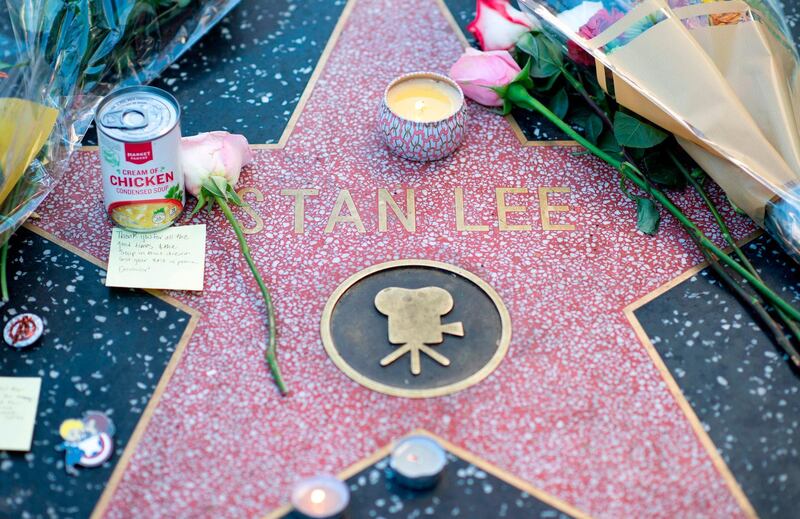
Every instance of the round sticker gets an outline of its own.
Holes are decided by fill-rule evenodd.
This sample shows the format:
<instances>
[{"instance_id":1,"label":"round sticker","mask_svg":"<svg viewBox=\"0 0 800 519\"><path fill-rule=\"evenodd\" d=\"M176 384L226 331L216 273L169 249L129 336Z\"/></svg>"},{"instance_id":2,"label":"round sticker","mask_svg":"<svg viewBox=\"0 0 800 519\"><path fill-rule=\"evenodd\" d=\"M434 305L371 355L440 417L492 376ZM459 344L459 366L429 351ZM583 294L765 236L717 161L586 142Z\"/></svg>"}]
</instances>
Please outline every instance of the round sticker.
<instances>
[{"instance_id":1,"label":"round sticker","mask_svg":"<svg viewBox=\"0 0 800 519\"><path fill-rule=\"evenodd\" d=\"M7 322L4 331L4 340L10 346L19 349L27 347L37 341L42 335L44 328L42 319L34 314L28 313L24 313L14 317Z\"/></svg>"}]
</instances>

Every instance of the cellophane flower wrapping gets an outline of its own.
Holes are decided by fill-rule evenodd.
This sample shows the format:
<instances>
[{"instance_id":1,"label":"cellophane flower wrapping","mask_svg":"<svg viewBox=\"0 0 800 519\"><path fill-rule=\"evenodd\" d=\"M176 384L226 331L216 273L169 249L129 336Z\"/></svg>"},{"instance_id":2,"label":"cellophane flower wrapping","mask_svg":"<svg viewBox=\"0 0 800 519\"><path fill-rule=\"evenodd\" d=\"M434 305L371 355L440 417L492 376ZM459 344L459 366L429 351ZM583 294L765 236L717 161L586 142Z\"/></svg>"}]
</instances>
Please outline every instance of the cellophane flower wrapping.
<instances>
[{"instance_id":1,"label":"cellophane flower wrapping","mask_svg":"<svg viewBox=\"0 0 800 519\"><path fill-rule=\"evenodd\" d=\"M241 0L0 0L0 243L4 243L35 209L53 188L66 169L71 155L77 150L101 99L116 88L150 82L190 47Z\"/></svg>"},{"instance_id":2,"label":"cellophane flower wrapping","mask_svg":"<svg viewBox=\"0 0 800 519\"><path fill-rule=\"evenodd\" d=\"M595 70L599 84L624 107L675 134L679 142L701 167L723 188L731 202L769 232L796 260L800 260L800 113L798 54L781 8L772 0L644 0L634 1L520 0L521 8L543 20L549 32L566 44L569 57Z\"/></svg>"}]
</instances>

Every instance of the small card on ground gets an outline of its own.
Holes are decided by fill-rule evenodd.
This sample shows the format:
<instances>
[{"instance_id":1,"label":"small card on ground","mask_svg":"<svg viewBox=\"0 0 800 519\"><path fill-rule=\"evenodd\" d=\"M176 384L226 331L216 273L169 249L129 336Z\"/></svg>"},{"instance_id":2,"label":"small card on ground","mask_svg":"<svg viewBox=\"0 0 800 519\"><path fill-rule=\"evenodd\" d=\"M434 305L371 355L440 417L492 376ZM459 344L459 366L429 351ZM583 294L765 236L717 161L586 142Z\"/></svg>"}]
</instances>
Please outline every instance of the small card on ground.
<instances>
[{"instance_id":1,"label":"small card on ground","mask_svg":"<svg viewBox=\"0 0 800 519\"><path fill-rule=\"evenodd\" d=\"M30 451L37 410L42 378L36 377L0 377L0 450L19 451Z\"/></svg>"},{"instance_id":2,"label":"small card on ground","mask_svg":"<svg viewBox=\"0 0 800 519\"><path fill-rule=\"evenodd\" d=\"M107 272L106 286L117 287L202 291L204 279L206 225L195 225L171 227L154 233L137 233L118 228L113 229Z\"/></svg>"}]
</instances>

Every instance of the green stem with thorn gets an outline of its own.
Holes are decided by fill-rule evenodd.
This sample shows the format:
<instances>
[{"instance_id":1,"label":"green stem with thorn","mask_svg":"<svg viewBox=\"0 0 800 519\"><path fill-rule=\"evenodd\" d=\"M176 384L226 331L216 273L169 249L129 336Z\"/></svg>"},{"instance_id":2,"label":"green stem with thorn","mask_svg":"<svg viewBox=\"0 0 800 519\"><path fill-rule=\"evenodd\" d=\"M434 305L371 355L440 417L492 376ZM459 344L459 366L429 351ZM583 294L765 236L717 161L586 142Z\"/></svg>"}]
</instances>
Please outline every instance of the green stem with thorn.
<instances>
[{"instance_id":1,"label":"green stem with thorn","mask_svg":"<svg viewBox=\"0 0 800 519\"><path fill-rule=\"evenodd\" d=\"M268 317L269 337L265 353L265 358L275 383L282 395L286 395L288 391L281 374L276 355L277 343L274 307L271 296L265 284L251 255L250 250L240 224L236 219L224 197L213 195L216 201L233 229L238 241L243 255L260 289L266 305Z\"/></svg>"},{"instance_id":2,"label":"green stem with thorn","mask_svg":"<svg viewBox=\"0 0 800 519\"><path fill-rule=\"evenodd\" d=\"M701 197L707 207L715 219L722 233L725 240L744 266L759 280L763 281L752 264L736 242L731 233L723 217L701 184L689 172L673 153L669 153L671 160L687 181ZM800 339L800 329L796 321L792 320L785 312L776 307L776 312L784 325L788 328L795 340ZM800 355L790 342L788 348L784 345L784 341L779 340L782 333L776 336L795 364L800 366ZM775 326L770 326L773 330Z\"/></svg>"}]
</instances>

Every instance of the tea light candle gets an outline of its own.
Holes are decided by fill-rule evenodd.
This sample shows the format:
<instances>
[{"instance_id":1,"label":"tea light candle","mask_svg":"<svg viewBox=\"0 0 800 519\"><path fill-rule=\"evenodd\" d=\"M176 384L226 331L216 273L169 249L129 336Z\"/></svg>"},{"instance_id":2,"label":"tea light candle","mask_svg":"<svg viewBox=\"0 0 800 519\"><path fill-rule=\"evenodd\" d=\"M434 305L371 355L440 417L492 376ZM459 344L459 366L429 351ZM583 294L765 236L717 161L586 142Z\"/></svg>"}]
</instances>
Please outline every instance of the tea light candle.
<instances>
[{"instance_id":1,"label":"tea light candle","mask_svg":"<svg viewBox=\"0 0 800 519\"><path fill-rule=\"evenodd\" d=\"M378 126L380 136L385 144L392 153L406 159L416 161L430 161L442 159L452 154L464 140L467 118L467 108L462 90L455 81L445 76L431 72L417 72L398 77L386 87L379 111Z\"/></svg>"},{"instance_id":2,"label":"tea light candle","mask_svg":"<svg viewBox=\"0 0 800 519\"><path fill-rule=\"evenodd\" d=\"M301 480L293 487L291 495L291 502L296 511L304 517L316 519L331 519L340 517L348 506L350 498L350 494L346 485L334 476L326 475L320 475Z\"/></svg>"},{"instance_id":3,"label":"tea light candle","mask_svg":"<svg viewBox=\"0 0 800 519\"><path fill-rule=\"evenodd\" d=\"M393 449L390 457L389 466L398 483L409 488L420 489L431 488L437 484L447 462L445 450L434 440L426 436L409 436L398 443Z\"/></svg>"},{"instance_id":4,"label":"tea light candle","mask_svg":"<svg viewBox=\"0 0 800 519\"><path fill-rule=\"evenodd\" d=\"M430 77L412 77L396 83L388 89L386 96L386 102L391 111L400 117L417 122L433 122L443 120L455 114L463 103L461 93L450 83Z\"/></svg>"}]
</instances>

